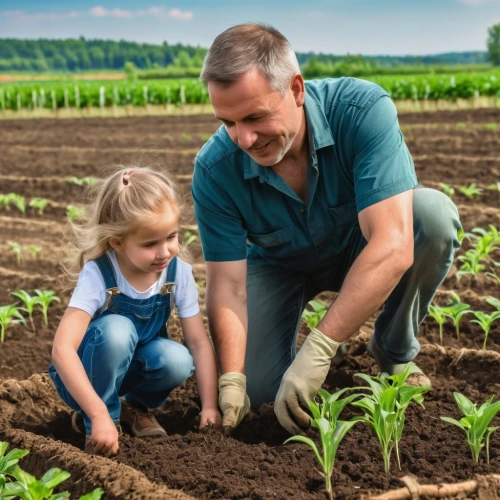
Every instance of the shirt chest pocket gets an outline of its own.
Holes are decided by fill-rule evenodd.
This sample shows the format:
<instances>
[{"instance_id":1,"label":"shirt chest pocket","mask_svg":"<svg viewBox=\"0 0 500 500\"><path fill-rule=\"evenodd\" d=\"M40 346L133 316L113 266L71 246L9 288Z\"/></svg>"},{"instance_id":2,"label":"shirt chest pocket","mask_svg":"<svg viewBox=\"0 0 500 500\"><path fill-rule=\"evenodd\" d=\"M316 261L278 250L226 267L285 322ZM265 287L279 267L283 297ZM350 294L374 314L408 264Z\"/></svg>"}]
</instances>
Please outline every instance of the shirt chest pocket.
<instances>
[{"instance_id":1,"label":"shirt chest pocket","mask_svg":"<svg viewBox=\"0 0 500 500\"><path fill-rule=\"evenodd\" d=\"M334 249L336 254L341 253L348 245L354 231L359 228L358 214L357 212L355 200L353 200L348 203L338 207L328 208L330 228L330 244Z\"/></svg>"},{"instance_id":2,"label":"shirt chest pocket","mask_svg":"<svg viewBox=\"0 0 500 500\"><path fill-rule=\"evenodd\" d=\"M248 233L248 240L258 246L266 249L280 246L291 241L293 237L294 232L292 227L287 227L270 233L262 234Z\"/></svg>"}]
</instances>

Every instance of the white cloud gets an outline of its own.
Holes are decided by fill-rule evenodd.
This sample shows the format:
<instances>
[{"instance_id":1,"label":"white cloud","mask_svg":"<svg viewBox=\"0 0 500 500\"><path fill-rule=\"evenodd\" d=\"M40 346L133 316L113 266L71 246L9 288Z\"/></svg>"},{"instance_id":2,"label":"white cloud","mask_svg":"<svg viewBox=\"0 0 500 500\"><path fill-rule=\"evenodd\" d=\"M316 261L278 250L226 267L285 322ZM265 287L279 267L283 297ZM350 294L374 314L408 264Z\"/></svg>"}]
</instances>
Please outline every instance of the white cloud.
<instances>
[{"instance_id":1,"label":"white cloud","mask_svg":"<svg viewBox=\"0 0 500 500\"><path fill-rule=\"evenodd\" d=\"M73 11L62 13L47 12L35 13L29 13L22 10L14 10L12 11L1 11L0 14L1 17L5 17L15 21L54 21L71 18L77 18L81 16L81 12Z\"/></svg>"},{"instance_id":2,"label":"white cloud","mask_svg":"<svg viewBox=\"0 0 500 500\"><path fill-rule=\"evenodd\" d=\"M474 6L487 3L490 3L495 0L457 0L461 3Z\"/></svg>"},{"instance_id":3,"label":"white cloud","mask_svg":"<svg viewBox=\"0 0 500 500\"><path fill-rule=\"evenodd\" d=\"M169 10L161 6L153 6L146 9L142 9L134 11L118 9L106 9L101 6L95 6L89 10L89 15L96 17L131 18L149 16L153 16L163 18L169 17L175 19L189 21L193 19L193 13L190 11L182 11L176 8Z\"/></svg>"}]
</instances>

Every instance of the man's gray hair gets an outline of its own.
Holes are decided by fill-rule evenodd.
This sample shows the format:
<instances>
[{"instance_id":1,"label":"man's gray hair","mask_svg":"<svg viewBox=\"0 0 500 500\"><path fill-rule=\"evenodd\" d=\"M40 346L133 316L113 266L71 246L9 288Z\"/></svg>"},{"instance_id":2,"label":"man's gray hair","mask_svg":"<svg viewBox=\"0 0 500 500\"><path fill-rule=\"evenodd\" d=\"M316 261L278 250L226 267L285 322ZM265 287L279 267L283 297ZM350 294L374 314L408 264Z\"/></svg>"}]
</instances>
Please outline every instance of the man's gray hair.
<instances>
[{"instance_id":1,"label":"man's gray hair","mask_svg":"<svg viewBox=\"0 0 500 500\"><path fill-rule=\"evenodd\" d=\"M271 88L285 94L290 85L291 79L294 74L300 73L300 68L294 51L287 39L277 30L269 25L254 23L247 23L231 27L216 37L205 58L200 78L201 82L205 84L212 82L224 86L229 86L234 83L246 72L252 67L257 66L263 76L269 81Z\"/></svg>"}]
</instances>

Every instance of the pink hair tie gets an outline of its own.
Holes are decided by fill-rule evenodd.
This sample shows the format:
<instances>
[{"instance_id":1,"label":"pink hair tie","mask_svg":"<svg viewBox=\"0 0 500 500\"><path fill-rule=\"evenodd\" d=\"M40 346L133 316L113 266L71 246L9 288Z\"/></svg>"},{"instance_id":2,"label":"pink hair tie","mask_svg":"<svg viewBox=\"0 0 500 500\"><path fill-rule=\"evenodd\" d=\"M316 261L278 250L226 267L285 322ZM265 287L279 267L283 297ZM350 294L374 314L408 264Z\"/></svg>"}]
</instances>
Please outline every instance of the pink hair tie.
<instances>
[{"instance_id":1,"label":"pink hair tie","mask_svg":"<svg viewBox=\"0 0 500 500\"><path fill-rule=\"evenodd\" d=\"M133 172L133 170L131 170L123 175L122 180L122 181L125 186L129 185L129 180Z\"/></svg>"}]
</instances>

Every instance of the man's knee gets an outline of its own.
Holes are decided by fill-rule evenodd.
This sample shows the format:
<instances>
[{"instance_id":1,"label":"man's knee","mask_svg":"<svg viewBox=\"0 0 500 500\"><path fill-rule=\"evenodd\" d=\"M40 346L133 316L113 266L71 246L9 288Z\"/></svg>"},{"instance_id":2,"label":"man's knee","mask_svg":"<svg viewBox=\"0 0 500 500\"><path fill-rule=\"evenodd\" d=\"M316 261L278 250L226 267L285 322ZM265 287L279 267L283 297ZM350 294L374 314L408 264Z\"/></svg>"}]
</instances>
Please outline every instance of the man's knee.
<instances>
[{"instance_id":1,"label":"man's knee","mask_svg":"<svg viewBox=\"0 0 500 500\"><path fill-rule=\"evenodd\" d=\"M458 233L461 228L458 212L456 207L449 197L437 190L426 188L414 189L413 213L414 219L414 227L415 247L417 252L424 247L427 251L433 250L439 253L448 252L459 247L460 245Z\"/></svg>"}]
</instances>

